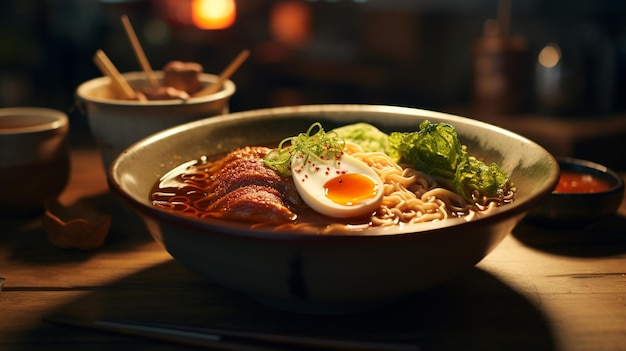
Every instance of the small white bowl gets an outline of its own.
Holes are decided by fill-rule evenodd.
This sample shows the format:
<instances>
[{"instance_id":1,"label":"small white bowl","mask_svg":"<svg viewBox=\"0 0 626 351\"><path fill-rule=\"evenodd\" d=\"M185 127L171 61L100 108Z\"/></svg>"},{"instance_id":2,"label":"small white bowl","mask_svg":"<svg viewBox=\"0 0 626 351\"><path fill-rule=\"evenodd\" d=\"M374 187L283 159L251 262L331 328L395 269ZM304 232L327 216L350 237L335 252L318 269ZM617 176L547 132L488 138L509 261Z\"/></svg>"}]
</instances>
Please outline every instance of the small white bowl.
<instances>
[{"instance_id":1,"label":"small white bowl","mask_svg":"<svg viewBox=\"0 0 626 351\"><path fill-rule=\"evenodd\" d=\"M77 89L76 94L86 113L91 131L94 136L102 154L106 169L116 156L133 143L156 132L184 123L212 116L225 114L229 112L229 102L236 90L235 84L231 80L227 80L220 91L209 95L190 98L184 101L179 99L142 101L134 100L123 100L114 97L109 86L111 80L107 77L99 77L83 83ZM150 86L144 72L130 72L121 74L134 90L140 90ZM205 73L200 75L200 80L205 86L216 81L218 76ZM155 75L160 83L164 73L156 70Z\"/></svg>"}]
</instances>

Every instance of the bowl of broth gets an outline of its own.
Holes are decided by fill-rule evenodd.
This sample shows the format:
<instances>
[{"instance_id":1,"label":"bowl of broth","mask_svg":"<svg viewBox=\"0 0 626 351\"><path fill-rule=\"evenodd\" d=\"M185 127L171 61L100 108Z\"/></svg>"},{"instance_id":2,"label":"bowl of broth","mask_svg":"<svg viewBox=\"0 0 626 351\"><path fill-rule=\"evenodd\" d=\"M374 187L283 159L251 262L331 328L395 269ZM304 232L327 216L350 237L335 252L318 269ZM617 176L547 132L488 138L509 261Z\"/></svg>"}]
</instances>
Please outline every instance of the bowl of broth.
<instances>
[{"instance_id":1,"label":"bowl of broth","mask_svg":"<svg viewBox=\"0 0 626 351\"><path fill-rule=\"evenodd\" d=\"M563 157L557 159L560 169L559 180L551 195L529 214L528 220L534 223L566 229L571 228L580 228L615 215L621 204L624 192L624 181L617 172L601 164L587 160Z\"/></svg>"},{"instance_id":2,"label":"bowl of broth","mask_svg":"<svg viewBox=\"0 0 626 351\"><path fill-rule=\"evenodd\" d=\"M261 109L228 114L185 124L151 135L123 151L113 162L107 176L110 188L117 199L142 219L153 237L179 262L199 275L269 306L292 312L319 314L337 314L357 312L380 307L450 280L470 269L499 245L526 213L552 192L558 179L558 166L554 157L538 144L502 128L471 119L432 111L394 106L362 105L311 105ZM434 175L395 161L387 153L369 150L369 146L388 148L392 133L402 139L423 128L456 135L460 144L452 151L456 158L465 153L491 177L494 164L507 176L505 189L492 197L473 197L469 200L442 186ZM355 163L374 169L385 185L373 188L384 193L378 205L357 214L319 213L294 184L300 182L313 185L312 177L325 177L349 184L355 179L344 178L349 157ZM290 155L290 145L300 145L297 153L328 139L341 145L339 154L329 158L312 156L299 161L307 167L293 165L298 156L291 158L291 176L268 170ZM340 128L364 124L375 128L367 134L377 140L365 146L354 147L353 140L339 135ZM359 193L370 186L347 187Z\"/></svg>"},{"instance_id":3,"label":"bowl of broth","mask_svg":"<svg viewBox=\"0 0 626 351\"><path fill-rule=\"evenodd\" d=\"M9 107L0 109L0 192L2 196L0 203L0 218L33 217L43 213L45 200L49 198L56 198L65 188L70 177L69 119L63 111L53 109L36 107Z\"/></svg>"}]
</instances>

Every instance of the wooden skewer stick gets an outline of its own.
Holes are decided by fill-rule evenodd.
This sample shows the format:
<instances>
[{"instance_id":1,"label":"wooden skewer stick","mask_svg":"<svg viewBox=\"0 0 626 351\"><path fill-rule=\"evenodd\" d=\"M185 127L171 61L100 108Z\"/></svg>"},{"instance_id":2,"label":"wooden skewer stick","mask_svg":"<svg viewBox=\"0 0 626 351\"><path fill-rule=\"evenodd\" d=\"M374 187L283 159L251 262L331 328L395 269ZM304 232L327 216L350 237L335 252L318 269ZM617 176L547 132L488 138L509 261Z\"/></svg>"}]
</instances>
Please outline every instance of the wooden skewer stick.
<instances>
[{"instance_id":1,"label":"wooden skewer stick","mask_svg":"<svg viewBox=\"0 0 626 351\"><path fill-rule=\"evenodd\" d=\"M203 89L194 94L193 97L203 96L207 95L212 94L220 90L225 81L228 80L248 57L250 54L249 50L243 50L220 74L217 81L209 85Z\"/></svg>"},{"instance_id":2,"label":"wooden skewer stick","mask_svg":"<svg viewBox=\"0 0 626 351\"><path fill-rule=\"evenodd\" d=\"M94 55L93 59L95 63L102 72L102 73L110 78L112 87L119 96L124 99L136 99L136 94L132 87L129 85L113 64L105 53L101 50L97 50L96 54Z\"/></svg>"},{"instance_id":3,"label":"wooden skewer stick","mask_svg":"<svg viewBox=\"0 0 626 351\"><path fill-rule=\"evenodd\" d=\"M142 68L146 74L148 80L153 88L155 88L159 86L158 82L149 62L139 41L127 15L121 15L121 20L124 26L125 30L133 48L135 54Z\"/></svg>"}]
</instances>

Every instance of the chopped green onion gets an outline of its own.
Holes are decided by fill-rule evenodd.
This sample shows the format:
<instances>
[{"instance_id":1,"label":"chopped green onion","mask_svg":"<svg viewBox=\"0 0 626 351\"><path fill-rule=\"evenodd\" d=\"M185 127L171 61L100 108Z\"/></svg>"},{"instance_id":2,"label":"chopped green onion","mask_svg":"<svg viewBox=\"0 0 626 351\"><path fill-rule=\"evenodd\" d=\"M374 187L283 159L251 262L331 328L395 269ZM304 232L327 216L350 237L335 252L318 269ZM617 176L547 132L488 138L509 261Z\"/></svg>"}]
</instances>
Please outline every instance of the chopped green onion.
<instances>
[{"instance_id":1,"label":"chopped green onion","mask_svg":"<svg viewBox=\"0 0 626 351\"><path fill-rule=\"evenodd\" d=\"M305 163L309 158L313 158L317 162L326 162L336 159L341 156L345 146L345 141L337 136L336 132L325 132L320 122L316 122L311 125L305 133L283 139L279 144L278 148L274 149L265 156L264 161L265 165L275 170L283 176L287 176L291 175L291 161L295 155L302 154L305 158Z\"/></svg>"}]
</instances>

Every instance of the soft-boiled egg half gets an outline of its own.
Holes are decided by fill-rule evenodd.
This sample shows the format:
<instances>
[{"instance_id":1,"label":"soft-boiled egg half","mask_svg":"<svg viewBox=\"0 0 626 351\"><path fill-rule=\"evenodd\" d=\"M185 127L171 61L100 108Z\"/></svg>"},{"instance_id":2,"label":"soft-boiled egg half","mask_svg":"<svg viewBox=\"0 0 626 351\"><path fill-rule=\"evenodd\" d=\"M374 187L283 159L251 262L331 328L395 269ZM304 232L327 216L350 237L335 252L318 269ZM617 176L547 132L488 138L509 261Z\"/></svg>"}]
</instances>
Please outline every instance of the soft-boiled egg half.
<instances>
[{"instance_id":1,"label":"soft-boiled egg half","mask_svg":"<svg viewBox=\"0 0 626 351\"><path fill-rule=\"evenodd\" d=\"M378 209L381 204L384 190L382 181L372 168L354 157L344 154L334 160L324 161L314 161L298 153L291 161L292 176L298 192L306 204L319 213L332 217L345 218L369 215Z\"/></svg>"}]
</instances>

